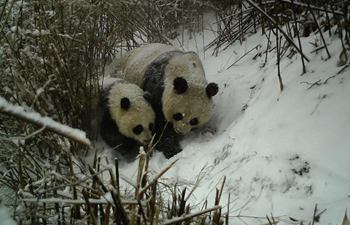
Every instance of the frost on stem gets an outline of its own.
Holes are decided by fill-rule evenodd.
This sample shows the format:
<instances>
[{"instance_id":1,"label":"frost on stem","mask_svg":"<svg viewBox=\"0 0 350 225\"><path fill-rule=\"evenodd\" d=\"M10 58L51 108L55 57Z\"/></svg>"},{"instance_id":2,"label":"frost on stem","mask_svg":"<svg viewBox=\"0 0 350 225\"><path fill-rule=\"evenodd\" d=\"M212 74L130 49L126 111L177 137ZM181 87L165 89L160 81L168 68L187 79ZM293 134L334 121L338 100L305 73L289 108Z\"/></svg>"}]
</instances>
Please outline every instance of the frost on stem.
<instances>
[{"instance_id":1,"label":"frost on stem","mask_svg":"<svg viewBox=\"0 0 350 225\"><path fill-rule=\"evenodd\" d=\"M26 111L23 107L13 105L7 102L4 98L0 97L0 113L10 115L27 122L33 124L43 127L55 133L73 140L90 147L91 145L90 140L86 136L85 132L81 131L82 130L72 128L68 126L55 121L48 117L42 117L39 113L35 112L30 112Z\"/></svg>"}]
</instances>

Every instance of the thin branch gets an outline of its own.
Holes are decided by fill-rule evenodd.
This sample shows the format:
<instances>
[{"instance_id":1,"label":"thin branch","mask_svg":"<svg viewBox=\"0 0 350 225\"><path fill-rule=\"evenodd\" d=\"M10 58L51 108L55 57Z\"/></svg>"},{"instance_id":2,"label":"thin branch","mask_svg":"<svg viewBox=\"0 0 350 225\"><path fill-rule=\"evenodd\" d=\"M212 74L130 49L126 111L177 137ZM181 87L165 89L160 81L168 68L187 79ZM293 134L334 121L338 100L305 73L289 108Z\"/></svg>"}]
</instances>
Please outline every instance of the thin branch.
<instances>
[{"instance_id":1,"label":"thin branch","mask_svg":"<svg viewBox=\"0 0 350 225\"><path fill-rule=\"evenodd\" d=\"M165 221L163 224L164 225L172 224L175 223L184 221L192 218L195 217L199 216L206 213L220 209L221 209L221 206L217 205L219 206L215 206L211 208L198 212L182 216L182 217L173 218L173 219Z\"/></svg>"},{"instance_id":2,"label":"thin branch","mask_svg":"<svg viewBox=\"0 0 350 225\"><path fill-rule=\"evenodd\" d=\"M315 6L311 5L310 7L313 9L326 12L329 13L333 13L341 16L345 16L344 15L341 11L333 10L334 11L330 10L328 10L327 11L326 6L323 8L322 8ZM304 8L308 7L307 4L302 2L296 1L292 3L290 0L279 0L282 2L294 5L299 5L297 6L306 7Z\"/></svg>"},{"instance_id":3,"label":"thin branch","mask_svg":"<svg viewBox=\"0 0 350 225\"><path fill-rule=\"evenodd\" d=\"M247 0L248 3L253 7L259 11L279 30L290 44L293 45L293 46L306 61L309 62L309 60L304 54L297 46L294 42L283 30L280 26L278 26L277 22L272 18L263 10L251 0Z\"/></svg>"},{"instance_id":4,"label":"thin branch","mask_svg":"<svg viewBox=\"0 0 350 225\"><path fill-rule=\"evenodd\" d=\"M35 198L27 198L21 199L22 201L30 203L58 203L63 205L76 204L85 204L86 202L85 200L81 199L82 200L76 199L70 199L56 198L52 197L54 198L39 199ZM99 199L89 198L89 203L92 204L111 204L111 202L105 199ZM126 205L136 205L139 203L135 200L125 200L121 202L121 204Z\"/></svg>"},{"instance_id":5,"label":"thin branch","mask_svg":"<svg viewBox=\"0 0 350 225\"><path fill-rule=\"evenodd\" d=\"M232 67L233 66L239 61L246 56L251 52L254 50L259 50L257 49L262 47L261 46L259 43L258 45L252 48L252 49L245 53L239 58L228 67L227 66L226 70Z\"/></svg>"},{"instance_id":6,"label":"thin branch","mask_svg":"<svg viewBox=\"0 0 350 225\"><path fill-rule=\"evenodd\" d=\"M329 77L322 83L325 84L329 81L327 80L329 80L337 76L343 72L344 70L350 66L350 64L348 64L346 65L336 73L336 74Z\"/></svg>"},{"instance_id":7,"label":"thin branch","mask_svg":"<svg viewBox=\"0 0 350 225\"><path fill-rule=\"evenodd\" d=\"M42 117L39 113L35 112L29 112L25 111L23 107L13 105L7 102L4 98L0 97L0 113L12 116L16 118L41 127L45 127L45 129L49 130L55 133L75 141L87 146L91 147L90 140L85 136L85 132L81 131L82 130L72 128L68 126L55 121L48 117Z\"/></svg>"},{"instance_id":8,"label":"thin branch","mask_svg":"<svg viewBox=\"0 0 350 225\"><path fill-rule=\"evenodd\" d=\"M302 84L306 84L311 85L306 89L311 89L312 87L321 85L322 83L321 84L321 79L318 80L312 83L305 81L301 82Z\"/></svg>"},{"instance_id":9,"label":"thin branch","mask_svg":"<svg viewBox=\"0 0 350 225\"><path fill-rule=\"evenodd\" d=\"M148 185L147 184L144 188L143 187L139 193L139 195L141 195L150 187L166 172L180 159L177 159L174 161L169 165L165 168L158 174L152 179L153 180L149 182Z\"/></svg>"},{"instance_id":10,"label":"thin branch","mask_svg":"<svg viewBox=\"0 0 350 225\"><path fill-rule=\"evenodd\" d=\"M321 29L319 25L316 17L313 11L309 2L307 2L308 7L311 14L317 27L321 37L323 43L327 53L328 57L328 59L332 57L331 56L327 47L327 44L325 40Z\"/></svg>"}]
</instances>

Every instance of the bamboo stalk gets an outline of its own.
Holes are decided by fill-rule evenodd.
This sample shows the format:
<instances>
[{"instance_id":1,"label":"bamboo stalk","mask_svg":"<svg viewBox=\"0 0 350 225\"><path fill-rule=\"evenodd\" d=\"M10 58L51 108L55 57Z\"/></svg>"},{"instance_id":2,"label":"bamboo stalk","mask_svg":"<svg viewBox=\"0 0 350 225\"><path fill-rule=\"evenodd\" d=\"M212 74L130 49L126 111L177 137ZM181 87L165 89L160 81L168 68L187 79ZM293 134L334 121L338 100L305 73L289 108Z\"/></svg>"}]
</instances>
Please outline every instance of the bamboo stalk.
<instances>
[{"instance_id":1,"label":"bamboo stalk","mask_svg":"<svg viewBox=\"0 0 350 225\"><path fill-rule=\"evenodd\" d=\"M202 215L206 213L211 212L222 208L218 205L208 209L206 209L202 211L185 215L181 217L177 217L169 220L167 220L161 225L167 225L175 223L178 223L192 218L195 217Z\"/></svg>"},{"instance_id":2,"label":"bamboo stalk","mask_svg":"<svg viewBox=\"0 0 350 225\"><path fill-rule=\"evenodd\" d=\"M327 53L328 57L328 59L332 57L331 56L328 49L327 44L325 40L321 29L319 25L316 17L313 11L309 2L307 2L308 7L311 14L314 20L314 21L316 24L321 37L323 43Z\"/></svg>"},{"instance_id":3,"label":"bamboo stalk","mask_svg":"<svg viewBox=\"0 0 350 225\"><path fill-rule=\"evenodd\" d=\"M169 165L165 168L158 174L143 188L141 189L139 193L140 195L144 193L147 189L151 187L153 183L154 183L165 173L180 159L177 159L174 161Z\"/></svg>"},{"instance_id":4,"label":"bamboo stalk","mask_svg":"<svg viewBox=\"0 0 350 225\"><path fill-rule=\"evenodd\" d=\"M257 5L251 0L247 0L248 3L253 7L262 13L277 29L282 33L285 38L298 52L302 57L303 58L308 62L309 62L309 60L302 51L302 50L298 48L298 47L294 42L284 31L277 23L277 22L264 11Z\"/></svg>"},{"instance_id":5,"label":"bamboo stalk","mask_svg":"<svg viewBox=\"0 0 350 225\"><path fill-rule=\"evenodd\" d=\"M84 145L91 147L91 143L89 139L85 137L85 133L80 130L72 128L68 126L55 121L48 117L44 117L39 114L35 112L26 112L23 108L19 106L15 106L9 103L4 99L0 96L0 113L12 116L20 120L42 127L55 133L68 138Z\"/></svg>"},{"instance_id":6,"label":"bamboo stalk","mask_svg":"<svg viewBox=\"0 0 350 225\"><path fill-rule=\"evenodd\" d=\"M21 199L22 201L32 203L47 203L45 204L51 203L55 203L64 205L68 205L72 204L75 205L85 204L86 202L85 200L79 199L66 199L53 197L51 198L42 199L32 198L25 198ZM111 202L106 199L97 199L89 198L89 203L92 204L96 205L99 204L111 204ZM135 200L124 200L120 203L123 205L136 205L139 203Z\"/></svg>"}]
</instances>

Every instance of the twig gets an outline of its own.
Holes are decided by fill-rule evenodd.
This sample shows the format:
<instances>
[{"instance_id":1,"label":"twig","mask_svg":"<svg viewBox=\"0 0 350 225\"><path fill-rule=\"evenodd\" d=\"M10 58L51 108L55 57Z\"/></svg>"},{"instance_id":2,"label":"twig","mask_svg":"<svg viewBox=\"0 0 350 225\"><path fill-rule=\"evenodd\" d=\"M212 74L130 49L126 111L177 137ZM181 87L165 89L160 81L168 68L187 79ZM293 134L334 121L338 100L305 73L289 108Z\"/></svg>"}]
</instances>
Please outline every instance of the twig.
<instances>
[{"instance_id":1,"label":"twig","mask_svg":"<svg viewBox=\"0 0 350 225\"><path fill-rule=\"evenodd\" d=\"M279 83L280 91L282 92L284 88L283 82L281 77L280 66L280 45L279 40L280 40L278 32L278 30L276 27L276 39L277 61L277 68L278 74L277 72Z\"/></svg>"},{"instance_id":2,"label":"twig","mask_svg":"<svg viewBox=\"0 0 350 225\"><path fill-rule=\"evenodd\" d=\"M140 195L144 193L148 188L152 186L152 184L156 182L159 178L173 166L179 159L177 159L174 161L169 165L165 168L158 174L152 179L153 180L149 182L145 187L141 189L139 193Z\"/></svg>"},{"instance_id":3,"label":"twig","mask_svg":"<svg viewBox=\"0 0 350 225\"><path fill-rule=\"evenodd\" d=\"M3 22L4 23L0 24L0 33L3 33L3 31L6 26L6 24L11 15L11 12L13 7L16 2L16 0L13 0L11 3L10 7L8 8L8 12L6 16L7 17L3 19L4 18L1 18L1 22L2 20ZM7 4L8 3L5 3L2 10L1 17L2 17L4 12L5 12L5 8ZM0 39L1 41L1 37Z\"/></svg>"},{"instance_id":4,"label":"twig","mask_svg":"<svg viewBox=\"0 0 350 225\"><path fill-rule=\"evenodd\" d=\"M123 225L127 225L129 224L129 220L125 211L123 207L122 208L122 203L119 196L114 189L109 192L111 193L114 204L114 208L113 209L115 217L117 224Z\"/></svg>"},{"instance_id":5,"label":"twig","mask_svg":"<svg viewBox=\"0 0 350 225\"><path fill-rule=\"evenodd\" d=\"M292 39L286 34L280 26L278 26L278 25L274 19L272 18L255 3L251 0L247 0L248 3L253 7L259 11L279 30L290 44L294 46L294 47L304 59L308 62L309 62L309 60L304 54L296 45Z\"/></svg>"},{"instance_id":6,"label":"twig","mask_svg":"<svg viewBox=\"0 0 350 225\"><path fill-rule=\"evenodd\" d=\"M328 57L328 59L332 57L331 56L327 47L327 44L323 36L322 30L321 29L319 25L316 17L312 9L311 10L311 6L309 2L307 2L307 5L311 14L313 18L315 23L316 23L318 29L322 40L324 44L324 46L326 50Z\"/></svg>"},{"instance_id":7,"label":"twig","mask_svg":"<svg viewBox=\"0 0 350 225\"><path fill-rule=\"evenodd\" d=\"M302 46L300 38L300 34L299 33L297 19L296 14L295 10L296 11L294 7L294 2L295 1L291 0L292 5L293 3L293 8L292 12L295 25L293 26L295 26L294 30L297 36L299 46L301 51L302 51ZM303 70L302 75L306 73L305 62L304 63L304 59L302 56L301 60L302 62L302 66Z\"/></svg>"},{"instance_id":8,"label":"twig","mask_svg":"<svg viewBox=\"0 0 350 225\"><path fill-rule=\"evenodd\" d=\"M316 203L314 210L312 222L312 225L314 225L315 220L316 216L317 209L317 205Z\"/></svg>"},{"instance_id":9,"label":"twig","mask_svg":"<svg viewBox=\"0 0 350 225\"><path fill-rule=\"evenodd\" d=\"M215 204L215 205L219 205L219 202L221 198L223 191L224 186L226 181L226 176L224 176L221 187L219 190L218 197L217 201L218 200Z\"/></svg>"},{"instance_id":10,"label":"twig","mask_svg":"<svg viewBox=\"0 0 350 225\"><path fill-rule=\"evenodd\" d=\"M309 53L312 53L316 52L326 47L324 44L323 46L321 46L317 48L316 48Z\"/></svg>"},{"instance_id":11,"label":"twig","mask_svg":"<svg viewBox=\"0 0 350 225\"><path fill-rule=\"evenodd\" d=\"M332 13L343 16L345 15L340 11L338 11L332 10L334 11L328 10L324 7L324 9L320 8L321 7L313 6L312 4L311 8L314 9L321 11L323 11L328 13ZM292 3L290 0L279 0L282 2L286 3L300 6L304 7L308 7L306 6L308 5L302 2L297 1Z\"/></svg>"},{"instance_id":12,"label":"twig","mask_svg":"<svg viewBox=\"0 0 350 225\"><path fill-rule=\"evenodd\" d=\"M311 89L313 87L317 85L318 86L322 84L321 81L321 79L317 80L318 81L311 83L306 81L300 82L303 84L304 83L310 85L307 89Z\"/></svg>"},{"instance_id":13,"label":"twig","mask_svg":"<svg viewBox=\"0 0 350 225\"><path fill-rule=\"evenodd\" d=\"M232 67L233 66L239 61L246 56L251 52L254 50L256 50L260 47L262 46L259 44L258 45L252 48L252 49L245 53L239 58L228 67L227 66L226 70Z\"/></svg>"},{"instance_id":14,"label":"twig","mask_svg":"<svg viewBox=\"0 0 350 225\"><path fill-rule=\"evenodd\" d=\"M339 75L347 68L350 66L350 64L345 65L343 68L342 68L335 74L329 77L322 82L322 80L320 79L312 83L306 81L300 82L302 83L310 85L307 89L310 89L315 86L319 86L322 85L327 84L327 83L330 79L334 78Z\"/></svg>"},{"instance_id":15,"label":"twig","mask_svg":"<svg viewBox=\"0 0 350 225\"><path fill-rule=\"evenodd\" d=\"M321 103L323 99L324 99L328 96L325 94L324 95L320 95L318 98L319 100L315 106L313 110L310 114L311 115L313 115L316 111Z\"/></svg>"},{"instance_id":16,"label":"twig","mask_svg":"<svg viewBox=\"0 0 350 225\"><path fill-rule=\"evenodd\" d=\"M29 112L25 111L22 107L13 105L7 102L4 98L0 97L0 113L12 116L16 118L38 126L42 127L55 133L68 138L72 140L76 141L89 147L92 147L89 139L85 137L85 133L80 130L72 128L68 126L55 121L48 117L42 117L39 113L33 112Z\"/></svg>"},{"instance_id":17,"label":"twig","mask_svg":"<svg viewBox=\"0 0 350 225\"><path fill-rule=\"evenodd\" d=\"M329 81L328 80L337 76L343 72L344 70L350 66L350 64L345 65L342 69L341 69L334 75L327 78L323 83L324 84L325 84Z\"/></svg>"},{"instance_id":18,"label":"twig","mask_svg":"<svg viewBox=\"0 0 350 225\"><path fill-rule=\"evenodd\" d=\"M84 200L75 199L71 199L55 198L51 198L40 199L34 198L28 198L20 199L25 202L42 203L56 203L64 205L75 204L84 204L87 202ZM92 204L109 204L112 203L105 199L97 199L89 198L89 203ZM120 203L123 205L136 205L139 203L135 200L124 200Z\"/></svg>"},{"instance_id":19,"label":"twig","mask_svg":"<svg viewBox=\"0 0 350 225\"><path fill-rule=\"evenodd\" d=\"M43 127L31 133L26 136L22 137L9 137L11 138L6 137L2 138L4 137L0 137L0 140L4 140L9 141L16 142L21 140L22 141L29 139L40 133L44 130L45 130L45 127Z\"/></svg>"},{"instance_id":20,"label":"twig","mask_svg":"<svg viewBox=\"0 0 350 225\"><path fill-rule=\"evenodd\" d=\"M192 218L195 217L199 216L206 213L220 209L221 209L221 206L217 205L219 206L215 206L211 208L198 212L187 215L185 215L181 217L174 218L170 220L167 220L162 224L165 225L181 222Z\"/></svg>"},{"instance_id":21,"label":"twig","mask_svg":"<svg viewBox=\"0 0 350 225\"><path fill-rule=\"evenodd\" d=\"M120 189L119 176L119 165L118 160L119 159L115 158L115 173L116 189L118 195L120 193Z\"/></svg>"},{"instance_id":22,"label":"twig","mask_svg":"<svg viewBox=\"0 0 350 225\"><path fill-rule=\"evenodd\" d=\"M228 225L229 223L229 219L230 207L230 203L231 193L229 193L228 196L227 211L225 220L225 224Z\"/></svg>"},{"instance_id":23,"label":"twig","mask_svg":"<svg viewBox=\"0 0 350 225\"><path fill-rule=\"evenodd\" d=\"M144 224L147 224L147 221L145 213L143 209L143 207L140 200L137 200L139 208L139 210L141 213L142 217L144 221Z\"/></svg>"}]
</instances>

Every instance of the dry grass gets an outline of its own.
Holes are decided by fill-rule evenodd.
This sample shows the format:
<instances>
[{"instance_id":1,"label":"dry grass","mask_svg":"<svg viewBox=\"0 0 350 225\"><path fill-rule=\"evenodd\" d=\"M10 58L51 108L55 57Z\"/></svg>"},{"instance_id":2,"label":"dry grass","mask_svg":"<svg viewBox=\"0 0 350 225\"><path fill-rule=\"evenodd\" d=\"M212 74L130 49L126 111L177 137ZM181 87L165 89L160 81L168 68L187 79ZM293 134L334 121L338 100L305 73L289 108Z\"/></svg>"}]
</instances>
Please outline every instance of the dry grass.
<instances>
[{"instance_id":1,"label":"dry grass","mask_svg":"<svg viewBox=\"0 0 350 225\"><path fill-rule=\"evenodd\" d=\"M344 5L348 1L336 1L331 5L321 4L318 0L308 4L294 3L295 14L289 11L289 1L257 1L256 6L240 1L219 1L215 0L201 1L191 0L121 1L103 0L95 1L75 0L71 1L17 0L0 0L0 95L10 102L73 127L81 128L83 113L95 103L100 91L99 81L103 75L105 66L112 58L144 42L168 42L169 38L177 36L183 39L184 30L203 31L203 11L217 9L217 38L207 47L214 47L215 55L236 41L243 42L246 36L260 28L264 34L270 41L265 51L261 51L260 56L266 55L280 43L277 48L279 57L303 54L301 47L296 45L289 51L291 44L287 39L299 35L306 35L310 32L306 24L316 25L316 27L310 26L311 31L327 30L330 35L336 35L341 39L343 47L342 64L348 64L349 38L349 5ZM133 224L217 224L228 223L229 215L222 212L220 202L224 184L217 191L214 206L206 206L200 211L196 211L186 201L193 191L188 192L186 187L169 186L160 180L171 165L153 176L148 169L148 163L151 156L151 146L148 153L140 156L138 175L131 196L120 192L118 162L114 162L116 170L102 166L105 160L96 156L92 165L87 164L84 157L87 151L95 151L55 133L48 132L44 127L21 121L12 116L0 114L0 182L14 193L13 205L14 217L19 224L107 224L114 223L120 225ZM303 16L309 9L314 13L310 23L305 22L310 19ZM288 28L282 39L278 34L284 25ZM272 20L263 15L264 10L272 16ZM323 42L323 46L315 46L316 51L327 46ZM103 174L108 174L110 179L105 181ZM273 35L277 36L275 44L272 40ZM170 199L163 195L165 189Z\"/></svg>"}]
</instances>

